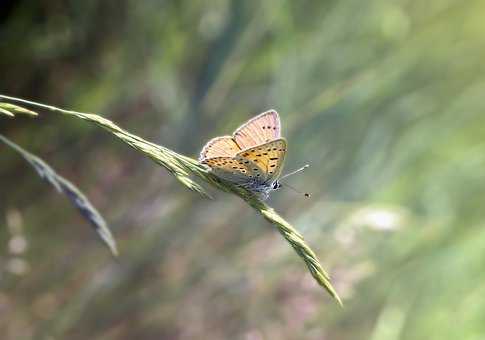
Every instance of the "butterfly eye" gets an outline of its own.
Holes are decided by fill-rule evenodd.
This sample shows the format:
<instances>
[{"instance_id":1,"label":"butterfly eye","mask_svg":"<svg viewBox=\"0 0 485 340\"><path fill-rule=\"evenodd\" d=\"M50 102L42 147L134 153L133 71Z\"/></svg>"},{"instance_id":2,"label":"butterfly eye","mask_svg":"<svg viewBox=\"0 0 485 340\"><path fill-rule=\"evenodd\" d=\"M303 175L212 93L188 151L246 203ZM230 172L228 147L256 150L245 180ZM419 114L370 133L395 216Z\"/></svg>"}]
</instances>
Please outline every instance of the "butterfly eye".
<instances>
[{"instance_id":1,"label":"butterfly eye","mask_svg":"<svg viewBox=\"0 0 485 340\"><path fill-rule=\"evenodd\" d=\"M276 181L272 183L272 189L275 190L281 187L281 184L277 181Z\"/></svg>"}]
</instances>

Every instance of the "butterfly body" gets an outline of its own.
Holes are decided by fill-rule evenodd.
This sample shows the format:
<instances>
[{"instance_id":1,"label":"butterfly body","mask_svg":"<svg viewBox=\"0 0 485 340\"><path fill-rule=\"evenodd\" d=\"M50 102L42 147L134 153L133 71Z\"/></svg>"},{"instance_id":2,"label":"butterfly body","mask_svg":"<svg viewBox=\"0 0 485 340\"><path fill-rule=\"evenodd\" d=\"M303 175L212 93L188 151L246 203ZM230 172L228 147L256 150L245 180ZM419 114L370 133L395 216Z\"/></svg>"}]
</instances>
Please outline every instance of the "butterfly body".
<instances>
[{"instance_id":1,"label":"butterfly body","mask_svg":"<svg viewBox=\"0 0 485 340\"><path fill-rule=\"evenodd\" d=\"M259 196L263 199L267 199L271 191L279 189L280 185L277 179L280 175L286 154L287 147L286 140L281 138L279 117L276 111L272 110L263 113L251 119L236 130L232 136L217 137L208 142L200 154L199 161L207 165L216 176L246 189Z\"/></svg>"}]
</instances>

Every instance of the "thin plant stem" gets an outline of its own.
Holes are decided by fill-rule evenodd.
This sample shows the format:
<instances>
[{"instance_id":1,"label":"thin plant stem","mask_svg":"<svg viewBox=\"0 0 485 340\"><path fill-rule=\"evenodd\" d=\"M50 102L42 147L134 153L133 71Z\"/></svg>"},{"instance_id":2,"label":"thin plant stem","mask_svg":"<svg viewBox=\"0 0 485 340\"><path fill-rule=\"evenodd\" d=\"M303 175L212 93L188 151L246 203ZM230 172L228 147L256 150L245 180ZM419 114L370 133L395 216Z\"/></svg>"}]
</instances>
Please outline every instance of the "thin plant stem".
<instances>
[{"instance_id":1,"label":"thin plant stem","mask_svg":"<svg viewBox=\"0 0 485 340\"><path fill-rule=\"evenodd\" d=\"M196 160L177 153L167 148L148 141L123 129L111 121L98 115L94 114L77 112L14 97L0 95L0 99L24 104L54 112L79 118L94 124L106 130L136 150L142 153L169 171L180 182L188 188L206 197L210 197L202 186L193 180L194 176L224 191L232 193L240 197L263 216L267 220L274 225L305 263L313 278L342 306L341 300L332 285L329 276L322 266L318 258L311 248L307 245L302 235L273 209L255 195L241 187L236 186L213 175L210 170Z\"/></svg>"}]
</instances>

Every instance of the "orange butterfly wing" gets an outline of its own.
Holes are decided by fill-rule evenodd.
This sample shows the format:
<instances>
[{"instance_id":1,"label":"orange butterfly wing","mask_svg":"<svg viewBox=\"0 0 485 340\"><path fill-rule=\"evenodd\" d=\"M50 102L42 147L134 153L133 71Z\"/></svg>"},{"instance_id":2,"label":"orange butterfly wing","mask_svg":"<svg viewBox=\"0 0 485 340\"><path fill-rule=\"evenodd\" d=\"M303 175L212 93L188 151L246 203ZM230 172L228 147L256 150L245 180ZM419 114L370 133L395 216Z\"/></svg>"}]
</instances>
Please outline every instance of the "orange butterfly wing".
<instances>
[{"instance_id":1,"label":"orange butterfly wing","mask_svg":"<svg viewBox=\"0 0 485 340\"><path fill-rule=\"evenodd\" d=\"M285 159L287 148L286 140L281 138L256 146L252 148L246 149L238 153L234 159L240 164L241 163L247 167L248 174L258 178L263 182L271 182L278 178L281 172Z\"/></svg>"},{"instance_id":2,"label":"orange butterfly wing","mask_svg":"<svg viewBox=\"0 0 485 340\"><path fill-rule=\"evenodd\" d=\"M251 178L252 169L255 165L251 166L245 164L243 160L239 160L231 157L216 157L208 159L202 161L203 164L207 164L211 169L212 172L218 177L228 181L232 183L240 184L244 184L248 182L248 178Z\"/></svg>"},{"instance_id":3,"label":"orange butterfly wing","mask_svg":"<svg viewBox=\"0 0 485 340\"><path fill-rule=\"evenodd\" d=\"M234 157L241 149L231 136L223 136L214 138L207 143L202 150L200 154L199 159L201 161L212 158L219 157Z\"/></svg>"},{"instance_id":4,"label":"orange butterfly wing","mask_svg":"<svg viewBox=\"0 0 485 340\"><path fill-rule=\"evenodd\" d=\"M266 143L273 140L281 138L281 128L280 119L278 113L273 110L269 110L251 119L236 130L233 135L233 138L237 144L242 150Z\"/></svg>"},{"instance_id":5,"label":"orange butterfly wing","mask_svg":"<svg viewBox=\"0 0 485 340\"><path fill-rule=\"evenodd\" d=\"M214 174L221 178L234 183L243 184L247 183L251 179L257 179L259 183L271 183L280 175L285 158L287 145L285 140L281 136L281 127L278 113L274 110L270 110L259 115L251 119L240 127L234 132L233 137L229 136L216 137L208 142L202 150L199 159L200 162L206 164L210 167Z\"/></svg>"}]
</instances>

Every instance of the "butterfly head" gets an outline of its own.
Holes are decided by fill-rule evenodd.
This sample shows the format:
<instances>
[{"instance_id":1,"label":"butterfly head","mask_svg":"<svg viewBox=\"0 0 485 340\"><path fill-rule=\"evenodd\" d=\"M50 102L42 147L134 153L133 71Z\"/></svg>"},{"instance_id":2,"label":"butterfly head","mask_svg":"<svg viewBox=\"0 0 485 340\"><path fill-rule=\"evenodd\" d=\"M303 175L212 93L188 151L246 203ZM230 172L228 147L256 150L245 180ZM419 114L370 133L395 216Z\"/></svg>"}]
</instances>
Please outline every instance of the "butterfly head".
<instances>
[{"instance_id":1,"label":"butterfly head","mask_svg":"<svg viewBox=\"0 0 485 340\"><path fill-rule=\"evenodd\" d=\"M271 190L277 190L277 189L281 188L281 184L280 182L276 180L277 181L274 181L271 185Z\"/></svg>"},{"instance_id":2,"label":"butterfly head","mask_svg":"<svg viewBox=\"0 0 485 340\"><path fill-rule=\"evenodd\" d=\"M262 182L258 180L252 180L242 184L240 184L240 186L248 190L263 200L267 200L269 197L271 192L277 190L282 187L280 182L276 180L272 182L268 183L269 182Z\"/></svg>"}]
</instances>

